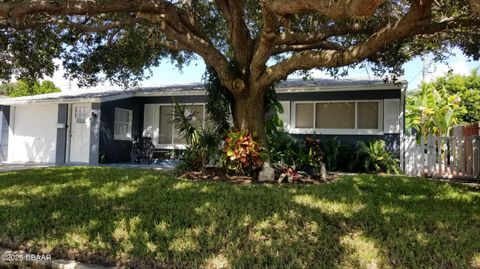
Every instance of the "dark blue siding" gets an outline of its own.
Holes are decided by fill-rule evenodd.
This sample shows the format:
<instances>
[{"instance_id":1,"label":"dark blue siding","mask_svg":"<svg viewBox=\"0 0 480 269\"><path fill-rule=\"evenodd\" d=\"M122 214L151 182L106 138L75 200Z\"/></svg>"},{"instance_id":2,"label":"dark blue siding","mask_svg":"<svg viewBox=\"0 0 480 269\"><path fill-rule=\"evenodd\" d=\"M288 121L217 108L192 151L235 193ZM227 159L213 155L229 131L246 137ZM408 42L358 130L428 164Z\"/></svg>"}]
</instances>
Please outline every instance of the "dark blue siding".
<instances>
[{"instance_id":1,"label":"dark blue siding","mask_svg":"<svg viewBox=\"0 0 480 269\"><path fill-rule=\"evenodd\" d=\"M291 93L278 93L277 97L279 101L308 101L331 100L364 100L387 99L392 99L401 98L401 90L399 89L397 90L381 90L349 91L343 91L321 92L313 92Z\"/></svg>"},{"instance_id":2,"label":"dark blue siding","mask_svg":"<svg viewBox=\"0 0 480 269\"><path fill-rule=\"evenodd\" d=\"M141 97L142 102L144 102L144 104L153 104L157 103L159 104L172 103L172 96L160 96L156 97ZM194 96L175 96L174 98L180 103L204 103L206 99L205 100L205 96L202 96L196 95Z\"/></svg>"},{"instance_id":3,"label":"dark blue siding","mask_svg":"<svg viewBox=\"0 0 480 269\"><path fill-rule=\"evenodd\" d=\"M130 153L132 142L128 141L114 140L114 136L113 132L114 130L115 108L119 108L128 109L133 111L132 120L132 136L137 137L141 135L141 131L143 127L143 121L144 107L143 100L135 97L116 101L106 102L101 104L100 127L100 145L99 150L100 156L105 153L110 163L125 162L130 162Z\"/></svg>"},{"instance_id":4,"label":"dark blue siding","mask_svg":"<svg viewBox=\"0 0 480 269\"><path fill-rule=\"evenodd\" d=\"M314 136L320 138L320 142L326 142L335 138L342 143L351 145L355 146L358 141L362 141L367 142L375 140L384 140L386 145L385 145L387 150L393 153L398 157L400 157L400 134L395 134L373 135L321 135L317 134ZM300 138L304 138L312 135L295 134L294 136Z\"/></svg>"},{"instance_id":5,"label":"dark blue siding","mask_svg":"<svg viewBox=\"0 0 480 269\"><path fill-rule=\"evenodd\" d=\"M8 155L8 148L9 130L10 108L9 106L0 106L0 161L7 161Z\"/></svg>"}]
</instances>

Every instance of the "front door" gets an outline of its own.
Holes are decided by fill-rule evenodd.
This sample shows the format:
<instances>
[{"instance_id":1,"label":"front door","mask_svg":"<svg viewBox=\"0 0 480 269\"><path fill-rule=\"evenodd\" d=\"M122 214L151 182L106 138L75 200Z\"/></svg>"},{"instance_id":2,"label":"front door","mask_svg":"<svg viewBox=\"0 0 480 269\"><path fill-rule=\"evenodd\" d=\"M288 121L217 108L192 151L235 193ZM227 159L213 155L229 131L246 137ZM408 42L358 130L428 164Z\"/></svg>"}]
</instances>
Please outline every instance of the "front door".
<instances>
[{"instance_id":1,"label":"front door","mask_svg":"<svg viewBox=\"0 0 480 269\"><path fill-rule=\"evenodd\" d=\"M71 119L70 140L70 162L76 162L87 163L89 162L90 136L90 122L91 104L73 104L72 107Z\"/></svg>"}]
</instances>

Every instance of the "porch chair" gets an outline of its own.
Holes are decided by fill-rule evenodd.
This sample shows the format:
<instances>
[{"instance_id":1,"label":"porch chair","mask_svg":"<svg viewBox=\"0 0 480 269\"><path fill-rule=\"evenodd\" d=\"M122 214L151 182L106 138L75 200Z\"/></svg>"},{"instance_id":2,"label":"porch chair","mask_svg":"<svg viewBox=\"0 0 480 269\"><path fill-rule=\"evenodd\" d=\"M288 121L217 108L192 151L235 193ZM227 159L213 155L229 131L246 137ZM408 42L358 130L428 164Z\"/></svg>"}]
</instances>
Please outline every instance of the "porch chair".
<instances>
[{"instance_id":1,"label":"porch chair","mask_svg":"<svg viewBox=\"0 0 480 269\"><path fill-rule=\"evenodd\" d=\"M155 147L154 146L151 138L149 137L141 137L132 141L131 158L131 162L134 163L143 163L150 164L152 163L152 159L153 153Z\"/></svg>"}]
</instances>

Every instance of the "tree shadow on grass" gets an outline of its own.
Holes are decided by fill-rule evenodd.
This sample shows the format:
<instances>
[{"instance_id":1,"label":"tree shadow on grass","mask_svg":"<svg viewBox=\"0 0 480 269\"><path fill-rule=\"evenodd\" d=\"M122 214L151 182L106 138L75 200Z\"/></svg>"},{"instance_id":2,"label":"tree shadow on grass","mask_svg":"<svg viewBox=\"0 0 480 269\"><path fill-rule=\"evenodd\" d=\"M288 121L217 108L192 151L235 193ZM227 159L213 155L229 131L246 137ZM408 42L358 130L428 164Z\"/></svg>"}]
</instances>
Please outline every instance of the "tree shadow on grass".
<instances>
[{"instance_id":1,"label":"tree shadow on grass","mask_svg":"<svg viewBox=\"0 0 480 269\"><path fill-rule=\"evenodd\" d=\"M480 244L479 193L468 187L429 182L421 179L409 179L363 175L346 177L334 183L319 185L236 185L212 182L191 182L172 179L161 173L137 170L74 168L55 168L20 172L0 176L0 244L12 247L26 246L29 250L51 252L58 256L99 263L128 265L135 268L188 267L288 268L383 267L469 267L479 258Z\"/></svg>"}]
</instances>

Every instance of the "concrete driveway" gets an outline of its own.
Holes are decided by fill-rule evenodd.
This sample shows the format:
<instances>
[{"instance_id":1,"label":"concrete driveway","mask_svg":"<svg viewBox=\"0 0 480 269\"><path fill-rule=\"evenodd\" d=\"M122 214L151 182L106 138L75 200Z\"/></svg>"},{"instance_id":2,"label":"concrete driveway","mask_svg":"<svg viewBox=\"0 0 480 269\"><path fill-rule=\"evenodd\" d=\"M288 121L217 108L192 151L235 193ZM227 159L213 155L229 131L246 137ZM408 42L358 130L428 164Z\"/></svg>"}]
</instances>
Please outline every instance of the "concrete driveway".
<instances>
[{"instance_id":1,"label":"concrete driveway","mask_svg":"<svg viewBox=\"0 0 480 269\"><path fill-rule=\"evenodd\" d=\"M0 163L0 173L3 172L7 172L21 170L36 168L43 168L56 166L53 164L47 164L27 163L18 164L12 163Z\"/></svg>"},{"instance_id":2,"label":"concrete driveway","mask_svg":"<svg viewBox=\"0 0 480 269\"><path fill-rule=\"evenodd\" d=\"M113 164L100 164L97 166L106 167L120 168L139 169L165 170L170 170L174 169L176 165L180 162L177 160L161 160L163 161L158 161L150 165L142 164L121 163ZM0 173L5 172L15 171L28 169L39 168L44 168L58 166L84 166L87 164L63 164L59 165L51 164L26 163L0 163Z\"/></svg>"}]
</instances>

